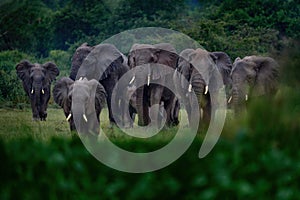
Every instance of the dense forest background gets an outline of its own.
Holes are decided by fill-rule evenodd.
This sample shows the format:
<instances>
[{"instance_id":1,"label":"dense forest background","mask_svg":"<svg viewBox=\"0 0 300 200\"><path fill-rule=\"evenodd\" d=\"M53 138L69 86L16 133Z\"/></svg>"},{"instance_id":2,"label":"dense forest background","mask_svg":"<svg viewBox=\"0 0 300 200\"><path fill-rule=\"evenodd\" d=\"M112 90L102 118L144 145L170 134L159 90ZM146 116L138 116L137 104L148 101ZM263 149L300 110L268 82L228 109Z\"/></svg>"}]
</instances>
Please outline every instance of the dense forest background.
<instances>
[{"instance_id":1,"label":"dense forest background","mask_svg":"<svg viewBox=\"0 0 300 200\"><path fill-rule=\"evenodd\" d=\"M33 62L41 62L52 60L58 65L61 71L61 76L69 74L70 59L74 51L81 43L86 42L92 45L98 44L109 37L120 32L130 29L141 27L155 26L172 29L186 34L198 42L209 51L225 51L233 60L238 56L242 57L248 55L254 54L278 56L300 39L300 3L296 0L283 1L277 0L266 0L262 1L256 0L249 1L239 0L163 0L149 0L145 1L135 0L118 0L114 1L104 0L86 0L82 1L74 0L2 0L0 4L0 68L0 101L14 106L26 100L23 94L20 84L16 84L17 79L14 70L16 63L23 59L28 59Z\"/></svg>"}]
</instances>

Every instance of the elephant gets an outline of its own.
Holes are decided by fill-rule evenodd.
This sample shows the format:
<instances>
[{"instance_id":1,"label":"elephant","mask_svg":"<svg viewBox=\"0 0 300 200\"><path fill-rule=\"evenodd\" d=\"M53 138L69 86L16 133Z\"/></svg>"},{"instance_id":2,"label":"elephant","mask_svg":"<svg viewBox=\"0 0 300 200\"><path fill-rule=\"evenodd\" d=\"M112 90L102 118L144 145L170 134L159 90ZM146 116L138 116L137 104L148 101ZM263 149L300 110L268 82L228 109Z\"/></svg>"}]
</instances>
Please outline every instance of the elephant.
<instances>
[{"instance_id":1,"label":"elephant","mask_svg":"<svg viewBox=\"0 0 300 200\"><path fill-rule=\"evenodd\" d=\"M172 80L172 74L165 72L163 67L162 69L159 65L164 65L175 69L178 56L175 49L171 44L167 43L161 43L153 45L147 44L134 44L131 49L128 55L128 63L129 67L135 71L134 79L136 85L143 85L142 87L138 87L136 91L136 108L138 116L138 125L142 126L146 126L150 124L151 120L150 121L149 107L156 105L160 105L162 101L164 103L163 105L167 113L166 120L166 126L171 126L172 123L171 118L171 114L172 104L175 98L175 94L171 92L168 88L163 86L166 82ZM153 119L153 124L159 125L159 106L155 106L157 107L153 107L155 115ZM136 66L147 66L147 73L143 70L139 70L141 69ZM155 81L160 84L149 83L151 79Z\"/></svg>"},{"instance_id":2,"label":"elephant","mask_svg":"<svg viewBox=\"0 0 300 200\"><path fill-rule=\"evenodd\" d=\"M51 62L47 62L43 64L36 63L32 64L29 60L24 60L16 65L16 69L17 75L22 81L23 87L26 93L30 99L32 111L32 116L33 120L38 120L45 121L47 117L47 108L50 97L51 96L50 89L52 81L59 75L59 70L55 64Z\"/></svg>"},{"instance_id":3,"label":"elephant","mask_svg":"<svg viewBox=\"0 0 300 200\"><path fill-rule=\"evenodd\" d=\"M94 79L88 81L86 78L76 81L74 81L68 77L63 77L57 81L53 89L53 93L54 101L63 109L66 119L69 123L71 131L77 130L76 129L73 117L73 113L82 116L86 123L90 123L88 127L92 127L92 130L97 133L99 132L99 127L96 126L98 125L93 123L92 124L93 120L91 120L91 112L93 104L91 102L93 96L95 100L94 105L96 113L97 121L100 122L99 117L102 109L106 104L106 93L104 88L99 82ZM76 84L76 93L74 90L74 84ZM74 103L73 99L77 99ZM72 104L74 105L72 111ZM95 92L95 94L92 93Z\"/></svg>"},{"instance_id":4,"label":"elephant","mask_svg":"<svg viewBox=\"0 0 300 200\"><path fill-rule=\"evenodd\" d=\"M266 96L271 97L275 95L278 89L279 70L279 66L277 62L273 58L253 55L251 56L247 56L242 59L238 57L235 59L231 73L232 83L232 101L234 110L236 114L240 113L241 111L245 109L246 102L248 99L262 96Z\"/></svg>"},{"instance_id":5,"label":"elephant","mask_svg":"<svg viewBox=\"0 0 300 200\"><path fill-rule=\"evenodd\" d=\"M184 105L188 115L189 121L191 123L193 116L191 116L191 112L196 103L191 100L190 92L194 91L197 98L197 101L201 120L199 121L201 122L200 126L207 125L214 114L215 110L212 110L212 101L215 101L217 94L221 88L220 86L222 85L219 80L223 80L223 79L218 76L218 70L225 77L223 82L227 84L230 88L231 81L228 77L229 73L228 72L231 66L227 56L222 52L209 52L203 49L197 48L199 49L186 49L181 52L177 62L177 66L176 68L179 73L175 73L173 78L175 83L176 89L180 97L186 105ZM214 102L215 104L218 102Z\"/></svg>"},{"instance_id":6,"label":"elephant","mask_svg":"<svg viewBox=\"0 0 300 200\"><path fill-rule=\"evenodd\" d=\"M89 80L94 79L98 80L105 89L107 96L107 104L109 112L109 120L112 125L116 123L116 121L112 113L111 103L113 89L116 85L118 81L129 69L127 65L127 57L120 52L114 45L110 44L100 44L96 46L89 46L85 43L76 49L76 51L73 56L70 77L73 80L78 79L81 77L85 77ZM124 106L122 98L121 100L120 106ZM120 114L116 117L121 117L122 113L117 113ZM113 99L114 101L118 101L117 99Z\"/></svg>"}]
</instances>

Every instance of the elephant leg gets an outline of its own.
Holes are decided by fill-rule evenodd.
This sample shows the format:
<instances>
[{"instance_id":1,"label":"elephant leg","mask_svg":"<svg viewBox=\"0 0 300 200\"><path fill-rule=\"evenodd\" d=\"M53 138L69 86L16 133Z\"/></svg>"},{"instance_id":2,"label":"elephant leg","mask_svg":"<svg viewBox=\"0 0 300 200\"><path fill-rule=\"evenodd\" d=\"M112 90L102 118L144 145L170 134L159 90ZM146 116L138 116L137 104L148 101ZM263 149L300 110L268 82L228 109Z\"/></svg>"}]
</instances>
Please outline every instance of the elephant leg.
<instances>
[{"instance_id":1,"label":"elephant leg","mask_svg":"<svg viewBox=\"0 0 300 200\"><path fill-rule=\"evenodd\" d=\"M138 125L141 126L147 126L150 122L149 111L148 98L145 89L146 89L145 86L143 86L138 88L137 87L136 93L137 97L136 104L138 116Z\"/></svg>"},{"instance_id":2,"label":"elephant leg","mask_svg":"<svg viewBox=\"0 0 300 200\"><path fill-rule=\"evenodd\" d=\"M179 103L178 99L174 96L173 101L171 107L171 121L172 125L176 126L177 125L179 124L179 118L178 120L180 106Z\"/></svg>"},{"instance_id":3,"label":"elephant leg","mask_svg":"<svg viewBox=\"0 0 300 200\"><path fill-rule=\"evenodd\" d=\"M210 95L206 95L205 97L204 95L204 104L202 108L203 110L203 118L202 116L203 122L200 127L202 129L206 129L209 125L211 119L212 113L212 109Z\"/></svg>"},{"instance_id":4,"label":"elephant leg","mask_svg":"<svg viewBox=\"0 0 300 200\"><path fill-rule=\"evenodd\" d=\"M169 100L165 102L164 107L166 111L167 115L166 118L166 126L169 127L172 125L173 119L172 121L173 116L173 112L171 111L173 111L172 106L172 102L174 101Z\"/></svg>"}]
</instances>

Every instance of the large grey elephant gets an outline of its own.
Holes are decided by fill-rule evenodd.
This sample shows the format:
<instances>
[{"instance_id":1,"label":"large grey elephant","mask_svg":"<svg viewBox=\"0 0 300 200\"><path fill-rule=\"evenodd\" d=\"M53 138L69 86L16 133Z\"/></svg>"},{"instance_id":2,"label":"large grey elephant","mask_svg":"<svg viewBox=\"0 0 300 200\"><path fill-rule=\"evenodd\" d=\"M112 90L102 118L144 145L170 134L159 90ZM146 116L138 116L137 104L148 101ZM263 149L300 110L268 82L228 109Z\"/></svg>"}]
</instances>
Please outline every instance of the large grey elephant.
<instances>
[{"instance_id":1,"label":"large grey elephant","mask_svg":"<svg viewBox=\"0 0 300 200\"><path fill-rule=\"evenodd\" d=\"M245 102L249 99L254 97L265 96L271 96L275 95L278 89L279 66L277 62L272 58L268 57L256 56L247 56L242 59L238 58L234 61L233 68L231 73L232 81L232 101L235 112L238 113L245 108Z\"/></svg>"},{"instance_id":2,"label":"large grey elephant","mask_svg":"<svg viewBox=\"0 0 300 200\"><path fill-rule=\"evenodd\" d=\"M177 92L179 93L181 99L185 104L185 108L187 112L190 124L193 119L193 115L191 117L192 109L196 107L191 100L191 92L194 91L197 98L197 102L199 106L199 113L203 113L200 121L209 122L211 115L211 105L210 98L208 90L208 86L214 84L212 80L213 75L215 70L217 70L216 61L216 57L211 53L205 50L201 49L184 49L180 54L180 56L177 62L177 71L180 73L174 74L174 80L177 84L176 85ZM181 74L183 76L178 76Z\"/></svg>"},{"instance_id":3,"label":"large grey elephant","mask_svg":"<svg viewBox=\"0 0 300 200\"><path fill-rule=\"evenodd\" d=\"M34 120L46 120L47 116L47 108L50 97L51 96L50 91L51 82L59 75L59 70L55 64L51 62L49 62L42 64L37 63L31 64L28 60L24 60L16 65L17 76L22 80L24 90L30 99L32 111L32 116Z\"/></svg>"},{"instance_id":4,"label":"large grey elephant","mask_svg":"<svg viewBox=\"0 0 300 200\"><path fill-rule=\"evenodd\" d=\"M74 84L75 82L71 79L67 77L63 77L57 81L53 89L53 94L54 100L63 110L67 120L69 122L71 131L76 130L76 129L73 117L73 113L77 114L78 116L82 116L82 119L87 123L92 123L88 125L97 133L99 133L97 125L93 123L92 116L92 106L94 106L96 114L97 120L100 123L99 116L102 109L106 103L106 93L104 88L99 82L94 79L88 81L86 78L76 81L76 92L74 92ZM94 104L91 103L94 96ZM73 109L72 111L72 104L74 104ZM76 99L75 103L72 99Z\"/></svg>"},{"instance_id":5,"label":"large grey elephant","mask_svg":"<svg viewBox=\"0 0 300 200\"><path fill-rule=\"evenodd\" d=\"M231 66L230 58L225 53L221 52L214 52L212 53L200 48L195 50L193 49L186 49L181 52L179 58L177 62L177 71L180 73L175 73L173 78L176 83L176 89L179 94L181 99L185 102L185 108L188 114L190 123L192 119L191 112L194 107L196 103L191 100L191 92L194 91L197 98L197 102L199 106L199 113L202 113L200 122L203 122L201 126L204 124L208 124L210 120L212 115L214 116L215 110L212 110L212 103L214 103L217 107L218 103L218 94L223 84L230 86L231 84L229 71Z\"/></svg>"},{"instance_id":6,"label":"large grey elephant","mask_svg":"<svg viewBox=\"0 0 300 200\"><path fill-rule=\"evenodd\" d=\"M99 81L104 88L107 94L107 102L109 113L109 119L112 124L116 123L114 116L120 117L123 113L116 113L113 117L111 106L112 94L113 90L119 79L130 69L127 65L127 59L114 45L110 44L102 44L92 47L84 43L77 49L73 56L72 60L72 64L70 78L74 80L81 77L86 77L88 80L93 79L99 80ZM121 98L119 106L124 106ZM115 101L120 101L116 99L112 99ZM114 104L117 105L118 103Z\"/></svg>"},{"instance_id":7,"label":"large grey elephant","mask_svg":"<svg viewBox=\"0 0 300 200\"><path fill-rule=\"evenodd\" d=\"M138 124L142 126L147 126L150 122L149 107L156 105L160 105L162 101L167 114L166 119L166 125L170 126L172 122L171 117L172 103L174 102L175 94L170 91L170 90L163 86L166 82L172 80L172 74L167 73L160 65L164 65L175 69L178 56L175 49L171 44L167 43L161 43L153 45L145 44L134 44L131 49L128 56L128 64L131 69L135 69L135 83L138 85L143 85L143 83L148 83L143 86L137 88L136 93L136 107L138 115ZM160 125L159 116L159 106L155 106L153 112L156 116L152 119L154 124ZM137 66L147 66L147 73L143 70L137 69ZM150 80L153 80L160 84L150 84Z\"/></svg>"}]
</instances>

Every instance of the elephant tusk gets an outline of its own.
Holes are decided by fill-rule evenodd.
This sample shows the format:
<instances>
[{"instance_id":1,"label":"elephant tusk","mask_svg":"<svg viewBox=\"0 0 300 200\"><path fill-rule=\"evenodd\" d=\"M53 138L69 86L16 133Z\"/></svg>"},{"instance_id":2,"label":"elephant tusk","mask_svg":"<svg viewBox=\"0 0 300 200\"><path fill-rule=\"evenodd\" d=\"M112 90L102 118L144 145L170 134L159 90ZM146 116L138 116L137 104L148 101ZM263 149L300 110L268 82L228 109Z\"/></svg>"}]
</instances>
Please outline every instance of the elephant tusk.
<instances>
[{"instance_id":1,"label":"elephant tusk","mask_svg":"<svg viewBox=\"0 0 300 200\"><path fill-rule=\"evenodd\" d=\"M188 92L191 92L192 90L192 84L190 83L188 88Z\"/></svg>"},{"instance_id":2,"label":"elephant tusk","mask_svg":"<svg viewBox=\"0 0 300 200\"><path fill-rule=\"evenodd\" d=\"M230 103L232 99L232 96L230 96L229 100L228 98L228 103Z\"/></svg>"},{"instance_id":3,"label":"elephant tusk","mask_svg":"<svg viewBox=\"0 0 300 200\"><path fill-rule=\"evenodd\" d=\"M135 78L135 74L132 79L131 79L129 83L130 85L134 82Z\"/></svg>"},{"instance_id":4,"label":"elephant tusk","mask_svg":"<svg viewBox=\"0 0 300 200\"><path fill-rule=\"evenodd\" d=\"M147 86L151 85L150 84L150 74L148 74Z\"/></svg>"},{"instance_id":5,"label":"elephant tusk","mask_svg":"<svg viewBox=\"0 0 300 200\"><path fill-rule=\"evenodd\" d=\"M35 93L34 92L33 88L31 91L31 94Z\"/></svg>"},{"instance_id":6,"label":"elephant tusk","mask_svg":"<svg viewBox=\"0 0 300 200\"><path fill-rule=\"evenodd\" d=\"M248 95L246 93L245 98L245 100L248 101Z\"/></svg>"},{"instance_id":7,"label":"elephant tusk","mask_svg":"<svg viewBox=\"0 0 300 200\"><path fill-rule=\"evenodd\" d=\"M42 94L45 94L44 89L41 90Z\"/></svg>"},{"instance_id":8,"label":"elephant tusk","mask_svg":"<svg viewBox=\"0 0 300 200\"><path fill-rule=\"evenodd\" d=\"M66 121L69 121L72 115L71 112L66 119Z\"/></svg>"},{"instance_id":9,"label":"elephant tusk","mask_svg":"<svg viewBox=\"0 0 300 200\"><path fill-rule=\"evenodd\" d=\"M205 94L206 95L208 91L208 86L206 84L205 89L204 95Z\"/></svg>"},{"instance_id":10,"label":"elephant tusk","mask_svg":"<svg viewBox=\"0 0 300 200\"><path fill-rule=\"evenodd\" d=\"M80 77L79 80L80 81L84 78L82 77Z\"/></svg>"},{"instance_id":11,"label":"elephant tusk","mask_svg":"<svg viewBox=\"0 0 300 200\"><path fill-rule=\"evenodd\" d=\"M83 119L84 117L85 122L88 122L88 120L85 114L83 114Z\"/></svg>"}]
</instances>

